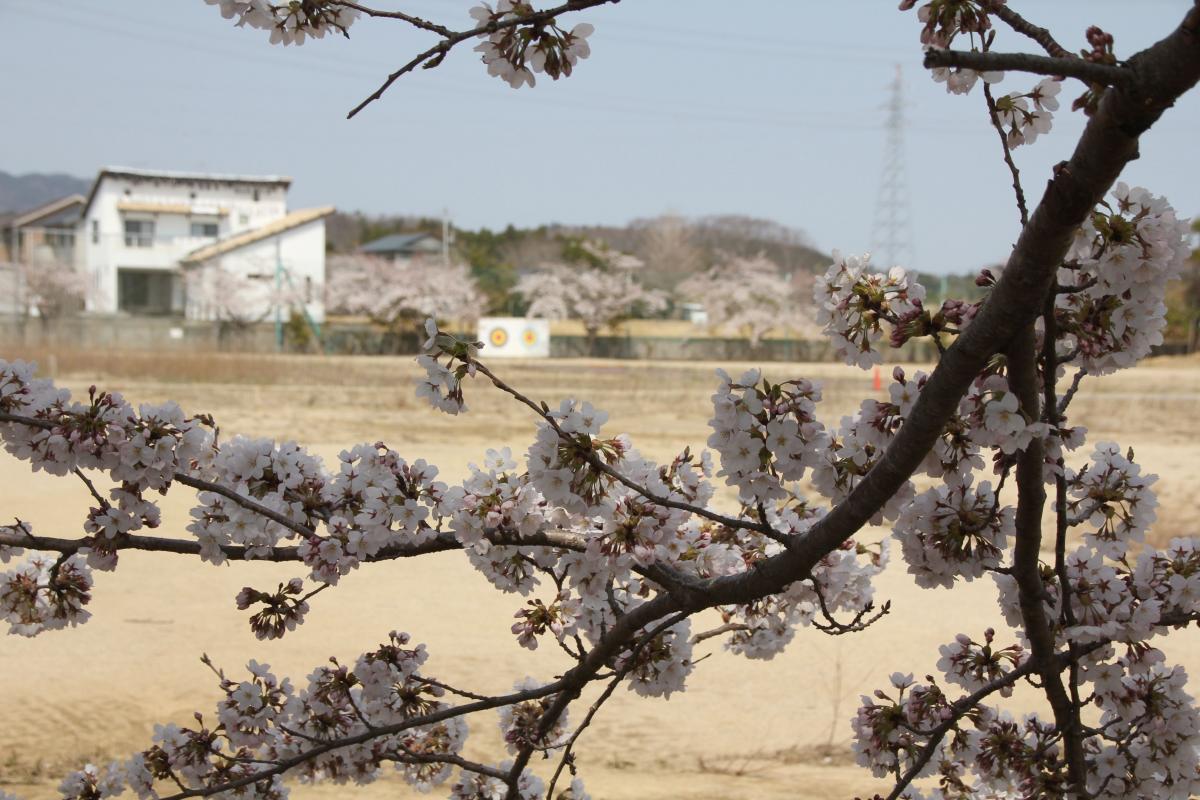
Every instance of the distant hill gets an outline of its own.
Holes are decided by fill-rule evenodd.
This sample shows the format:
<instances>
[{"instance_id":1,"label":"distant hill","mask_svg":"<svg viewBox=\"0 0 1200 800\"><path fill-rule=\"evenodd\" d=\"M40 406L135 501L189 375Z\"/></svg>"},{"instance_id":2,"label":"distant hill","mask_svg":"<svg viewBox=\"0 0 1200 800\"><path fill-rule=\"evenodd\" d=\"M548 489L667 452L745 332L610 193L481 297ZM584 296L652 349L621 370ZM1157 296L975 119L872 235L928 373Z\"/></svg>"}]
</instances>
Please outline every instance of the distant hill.
<instances>
[{"instance_id":1,"label":"distant hill","mask_svg":"<svg viewBox=\"0 0 1200 800\"><path fill-rule=\"evenodd\" d=\"M0 170L0 212L20 211L32 208L61 197L73 194L86 194L91 186L92 181L65 174L52 174L32 173L21 175L14 175Z\"/></svg>"}]
</instances>

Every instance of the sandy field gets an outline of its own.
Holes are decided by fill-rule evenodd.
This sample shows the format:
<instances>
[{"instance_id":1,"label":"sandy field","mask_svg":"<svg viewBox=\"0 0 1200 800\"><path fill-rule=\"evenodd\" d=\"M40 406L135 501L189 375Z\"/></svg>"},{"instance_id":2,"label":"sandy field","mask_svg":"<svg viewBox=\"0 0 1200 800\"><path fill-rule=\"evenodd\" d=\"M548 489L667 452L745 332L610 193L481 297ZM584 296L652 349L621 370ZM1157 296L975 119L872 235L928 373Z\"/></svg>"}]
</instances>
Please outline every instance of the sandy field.
<instances>
[{"instance_id":1,"label":"sandy field","mask_svg":"<svg viewBox=\"0 0 1200 800\"><path fill-rule=\"evenodd\" d=\"M366 566L317 599L305 625L279 642L256 642L233 600L242 585L266 586L304 572L294 565L240 564L218 568L178 555L125 553L117 572L97 575L91 621L79 628L31 638L0 637L0 788L28 798L51 798L61 774L87 760L121 757L147 746L154 722L187 723L193 709L209 713L218 695L212 676L198 660L203 652L235 675L251 657L298 681L332 655L348 662L398 629L429 645L428 674L481 692L504 692L527 674L546 680L568 666L565 655L547 646L533 653L519 647L507 629L522 598L498 593L457 554ZM769 662L751 662L722 652L719 638L699 644L696 655L713 654L697 666L686 692L664 700L643 700L621 688L578 744L580 770L594 798L849 798L883 789L848 758L849 720L859 699L897 670L922 675L933 670L939 646L961 631L976 635L1000 621L990 580L962 586L954 592L917 590L900 566L878 580L879 599L891 599L895 611L865 633L840 638L803 630L785 653ZM467 388L471 413L455 420L420 405L410 387L416 369L409 359L51 353L7 348L2 358L35 357L77 393L93 382L138 401L179 400L188 412L210 411L225 431L298 440L332 463L338 451L354 442L384 440L410 460L425 457L453 481L489 447L507 444L520 454L533 436L530 413L483 384ZM1085 383L1070 418L1089 427L1091 442L1109 438L1134 447L1144 470L1158 474L1161 509L1155 540L1200 533L1200 458L1194 444L1200 434L1200 360L1158 359L1137 370ZM548 361L493 364L510 383L551 404L572 394L612 412L608 430L628 432L645 453L666 459L687 445L704 445L715 364ZM0 516L28 519L45 535L78 536L88 501L82 485L38 474L0 453ZM771 364L765 369L770 378L810 377L824 384L823 418L832 422L872 394L870 374L830 364ZM473 718L468 755L487 761L502 757L495 713ZM163 535L181 535L191 495L180 486L165 500ZM1168 655L1195 672L1200 668L1200 637L1188 630L1169 643ZM387 778L361 791L364 798L411 796L404 784ZM342 797L350 791L340 787L294 787L298 799ZM548 776L553 762L533 765Z\"/></svg>"}]
</instances>

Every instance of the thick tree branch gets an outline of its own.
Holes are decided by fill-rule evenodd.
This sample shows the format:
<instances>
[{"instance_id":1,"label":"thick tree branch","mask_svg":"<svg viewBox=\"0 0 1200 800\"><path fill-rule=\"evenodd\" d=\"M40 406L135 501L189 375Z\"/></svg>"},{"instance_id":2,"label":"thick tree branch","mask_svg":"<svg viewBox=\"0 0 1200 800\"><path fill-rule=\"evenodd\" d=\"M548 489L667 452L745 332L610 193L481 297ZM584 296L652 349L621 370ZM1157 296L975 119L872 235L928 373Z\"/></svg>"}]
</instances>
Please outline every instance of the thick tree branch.
<instances>
[{"instance_id":1,"label":"thick tree branch","mask_svg":"<svg viewBox=\"0 0 1200 800\"><path fill-rule=\"evenodd\" d=\"M1076 229L1111 187L1127 163L1137 157L1139 136L1155 123L1165 110L1200 80L1200 7L1194 7L1177 30L1131 60L1135 82L1108 91L1091 117L1070 160L1057 169L1016 244L999 279L971 325L949 347L926 384L908 418L878 462L844 501L833 508L787 551L758 563L752 572L715 579L696 589L696 596L718 604L747 603L806 576L819 560L860 529L912 475L943 429L965 391L991 358L1042 312L1042 300L1052 289L1056 272L1066 254Z\"/></svg>"},{"instance_id":2,"label":"thick tree branch","mask_svg":"<svg viewBox=\"0 0 1200 800\"><path fill-rule=\"evenodd\" d=\"M1074 77L1089 84L1098 84L1108 86L1130 86L1138 81L1128 67L1099 64L1078 58L1059 58L1021 53L1008 53L930 49L925 52L924 64L925 68L968 68L979 72L1002 71L1015 71L1050 76Z\"/></svg>"},{"instance_id":3,"label":"thick tree branch","mask_svg":"<svg viewBox=\"0 0 1200 800\"><path fill-rule=\"evenodd\" d=\"M1055 621L1048 618L1040 566L1041 524L1046 496L1043 474L1044 448L1041 438L1034 438L1018 457L1016 472L1018 499L1015 523L1016 537L1011 574L1017 582L1021 617L1031 649L1031 662L1042 680L1042 688L1053 710L1057 728L1063 737L1069 781L1080 797L1086 796L1086 764L1084 756L1082 728L1078 711L1063 683L1055 654ZM1021 408L1027 419L1034 421L1041 419L1034 331L1031 323L1007 349L1009 386L1020 399Z\"/></svg>"}]
</instances>

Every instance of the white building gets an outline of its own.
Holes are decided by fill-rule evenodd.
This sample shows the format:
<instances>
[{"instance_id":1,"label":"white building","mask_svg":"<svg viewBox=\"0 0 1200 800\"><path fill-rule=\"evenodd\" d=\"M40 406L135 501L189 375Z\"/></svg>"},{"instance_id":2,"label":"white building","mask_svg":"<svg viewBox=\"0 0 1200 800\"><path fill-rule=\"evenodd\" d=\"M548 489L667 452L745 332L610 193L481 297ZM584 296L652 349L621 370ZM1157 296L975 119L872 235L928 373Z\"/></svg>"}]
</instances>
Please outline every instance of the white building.
<instances>
[{"instance_id":1,"label":"white building","mask_svg":"<svg viewBox=\"0 0 1200 800\"><path fill-rule=\"evenodd\" d=\"M323 321L322 287L325 281L325 217L333 212L332 206L288 212L286 198L291 178L275 176L247 176L159 171L113 167L101 169L84 205L75 239L75 265L92 278L93 290L86 306L90 312L188 316L197 319L232 319L249 322L268 319L278 308L284 315L301 305L312 321Z\"/></svg>"}]
</instances>

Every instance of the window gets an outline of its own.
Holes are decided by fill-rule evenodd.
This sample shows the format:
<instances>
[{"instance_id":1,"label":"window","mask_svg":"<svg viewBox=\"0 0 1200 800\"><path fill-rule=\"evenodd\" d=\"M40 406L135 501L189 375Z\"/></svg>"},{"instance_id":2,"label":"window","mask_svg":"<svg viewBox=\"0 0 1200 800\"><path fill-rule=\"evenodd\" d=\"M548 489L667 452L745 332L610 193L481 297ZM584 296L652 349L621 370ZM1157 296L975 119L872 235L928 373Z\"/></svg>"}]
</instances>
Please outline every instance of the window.
<instances>
[{"instance_id":1,"label":"window","mask_svg":"<svg viewBox=\"0 0 1200 800\"><path fill-rule=\"evenodd\" d=\"M179 277L171 271L163 270L145 270L120 268L118 272L118 310L128 313L143 315L167 315L180 313L182 309L182 283Z\"/></svg>"},{"instance_id":2,"label":"window","mask_svg":"<svg viewBox=\"0 0 1200 800\"><path fill-rule=\"evenodd\" d=\"M93 220L91 223L91 239L93 244L98 244L100 236L99 229L99 224L98 220Z\"/></svg>"},{"instance_id":3,"label":"window","mask_svg":"<svg viewBox=\"0 0 1200 800\"><path fill-rule=\"evenodd\" d=\"M126 247L151 247L153 243L155 230L155 223L151 220L136 220L126 219L124 222L125 242Z\"/></svg>"},{"instance_id":4,"label":"window","mask_svg":"<svg viewBox=\"0 0 1200 800\"><path fill-rule=\"evenodd\" d=\"M190 227L192 237L218 238L218 223L205 221L205 222L192 221Z\"/></svg>"}]
</instances>

